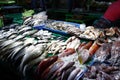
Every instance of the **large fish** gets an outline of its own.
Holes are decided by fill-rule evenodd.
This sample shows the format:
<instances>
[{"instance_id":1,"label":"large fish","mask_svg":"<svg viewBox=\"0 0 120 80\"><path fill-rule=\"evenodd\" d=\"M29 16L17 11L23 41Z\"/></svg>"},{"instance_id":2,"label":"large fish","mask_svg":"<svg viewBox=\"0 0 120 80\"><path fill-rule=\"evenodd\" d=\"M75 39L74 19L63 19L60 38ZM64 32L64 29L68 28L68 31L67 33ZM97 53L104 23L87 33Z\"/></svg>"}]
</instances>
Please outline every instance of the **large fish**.
<instances>
[{"instance_id":1,"label":"large fish","mask_svg":"<svg viewBox=\"0 0 120 80\"><path fill-rule=\"evenodd\" d=\"M70 74L70 73L77 67L73 66L64 71L63 72L61 76L60 80L67 80Z\"/></svg>"},{"instance_id":2,"label":"large fish","mask_svg":"<svg viewBox=\"0 0 120 80\"><path fill-rule=\"evenodd\" d=\"M27 52L24 56L20 65L20 69L22 70L24 66L25 65L31 61L32 60L38 57L42 54L44 50L44 46L40 44L36 46L35 46L31 52Z\"/></svg>"},{"instance_id":3,"label":"large fish","mask_svg":"<svg viewBox=\"0 0 120 80\"><path fill-rule=\"evenodd\" d=\"M13 43L15 41L13 40L8 40L0 42L2 43L0 46L0 48L1 50L7 46Z\"/></svg>"},{"instance_id":4,"label":"large fish","mask_svg":"<svg viewBox=\"0 0 120 80\"><path fill-rule=\"evenodd\" d=\"M64 62L62 61L58 61L56 62L50 66L43 72L41 76L41 80L48 80L49 78L52 74L53 73L62 66L63 66Z\"/></svg>"},{"instance_id":5,"label":"large fish","mask_svg":"<svg viewBox=\"0 0 120 80\"><path fill-rule=\"evenodd\" d=\"M73 70L70 74L67 80L74 80L76 76L80 71L80 68L77 68Z\"/></svg>"},{"instance_id":6,"label":"large fish","mask_svg":"<svg viewBox=\"0 0 120 80\"><path fill-rule=\"evenodd\" d=\"M42 73L51 65L55 62L57 61L58 57L59 56L53 56L42 60L39 64L36 71L37 75L37 78L40 79Z\"/></svg>"},{"instance_id":7,"label":"large fish","mask_svg":"<svg viewBox=\"0 0 120 80\"><path fill-rule=\"evenodd\" d=\"M51 80L55 79L60 76L63 72L65 70L73 66L74 64L74 62L67 62L69 63L65 62L63 66L60 68L54 73L53 74L50 78L49 80Z\"/></svg>"},{"instance_id":8,"label":"large fish","mask_svg":"<svg viewBox=\"0 0 120 80\"><path fill-rule=\"evenodd\" d=\"M14 55L12 58L13 62L13 64L17 63L17 62L21 61L22 58L25 54L26 49L31 45L33 45L31 43L26 45L25 45L15 54Z\"/></svg>"},{"instance_id":9,"label":"large fish","mask_svg":"<svg viewBox=\"0 0 120 80\"><path fill-rule=\"evenodd\" d=\"M23 75L26 76L28 74L26 73L30 73L28 71L30 70L27 70L33 68L33 67L38 65L41 61L42 60L43 60L39 55L39 57L34 59L35 60L32 60L24 66L23 70L22 71Z\"/></svg>"},{"instance_id":10,"label":"large fish","mask_svg":"<svg viewBox=\"0 0 120 80\"><path fill-rule=\"evenodd\" d=\"M5 57L3 56L8 56L12 51L15 47L18 47L24 43L22 42L15 42L10 45L6 47L8 48L4 51L6 53L2 54L3 59Z\"/></svg>"}]
</instances>

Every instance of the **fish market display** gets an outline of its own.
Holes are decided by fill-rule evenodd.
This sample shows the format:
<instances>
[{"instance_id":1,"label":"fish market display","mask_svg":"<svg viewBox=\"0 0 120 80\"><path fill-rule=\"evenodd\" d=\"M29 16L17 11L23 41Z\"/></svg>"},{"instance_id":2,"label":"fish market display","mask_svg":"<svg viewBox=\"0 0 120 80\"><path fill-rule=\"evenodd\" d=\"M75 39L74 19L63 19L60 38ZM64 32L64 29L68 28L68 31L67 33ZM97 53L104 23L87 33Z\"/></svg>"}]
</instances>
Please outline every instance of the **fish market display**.
<instances>
[{"instance_id":1,"label":"fish market display","mask_svg":"<svg viewBox=\"0 0 120 80\"><path fill-rule=\"evenodd\" d=\"M82 78L82 80L91 80L89 79L96 80L120 80L120 42L119 38L117 39L115 39L117 40L109 43L103 43L102 45L95 53L94 59L95 61L93 65L87 67L87 72L85 72Z\"/></svg>"},{"instance_id":2,"label":"fish market display","mask_svg":"<svg viewBox=\"0 0 120 80\"><path fill-rule=\"evenodd\" d=\"M77 25L62 21L48 20L47 17L46 12L42 12L37 14L36 14L28 18L24 21L23 25L19 25L13 24L8 27L3 28L0 32L0 60L4 62L9 62L10 65L15 67L17 71L16 72L20 73L22 77L29 77L33 80L86 80L120 80L120 32L119 28L115 27L116 28L110 28L102 30L94 28L93 26L89 26L85 28L82 30ZM61 36L63 37L56 36L55 33L50 32L46 30L38 30L32 27L36 26L40 26L38 25L44 25L44 28L45 27L66 32L67 33L72 35L68 37L63 35ZM88 39L88 41L82 41L81 38Z\"/></svg>"},{"instance_id":3,"label":"fish market display","mask_svg":"<svg viewBox=\"0 0 120 80\"><path fill-rule=\"evenodd\" d=\"M84 26L85 27L79 26L83 24L80 24L74 23L62 21L51 20L47 19L47 17L46 12L40 12L40 13L33 15L33 16L26 19L23 24L26 25L32 26L33 27L37 26L41 27L42 30L42 27L46 27L48 30L51 29L50 31L55 30L67 33L68 34L76 36L82 38L91 40L95 40L99 38L100 37L104 37L108 36L106 37L110 36L110 37L115 35L119 36L120 35L120 31L119 28L110 28L102 30L95 28L93 27L95 26L86 26L88 27Z\"/></svg>"},{"instance_id":4,"label":"fish market display","mask_svg":"<svg viewBox=\"0 0 120 80\"><path fill-rule=\"evenodd\" d=\"M54 36L50 32L42 30L35 30L31 27L26 25L24 25L8 30L2 30L0 35L1 35L4 37L2 38L0 40L0 50L1 48L0 54L0 58L1 60L6 62L10 62L11 65L16 67L17 69L24 77L29 76L32 74L38 75L37 78L42 80L47 79L51 80L54 79L66 79L64 80L70 79L70 80L74 79L81 74L85 66L79 62L78 56L78 52L77 54L76 51L81 43L79 39L74 36L70 37L66 40L54 40ZM29 71L33 72L30 75ZM49 54L52 54L50 58ZM3 36L3 34L7 34L4 36ZM66 75L68 76L65 76Z\"/></svg>"}]
</instances>

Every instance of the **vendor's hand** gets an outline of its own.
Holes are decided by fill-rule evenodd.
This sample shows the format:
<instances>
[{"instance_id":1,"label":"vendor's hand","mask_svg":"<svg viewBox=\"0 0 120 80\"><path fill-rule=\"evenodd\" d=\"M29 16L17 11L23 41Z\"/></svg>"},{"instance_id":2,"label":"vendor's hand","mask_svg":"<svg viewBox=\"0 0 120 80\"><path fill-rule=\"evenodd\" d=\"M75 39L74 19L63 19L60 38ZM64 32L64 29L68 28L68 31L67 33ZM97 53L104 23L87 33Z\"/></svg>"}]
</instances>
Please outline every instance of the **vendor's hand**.
<instances>
[{"instance_id":1,"label":"vendor's hand","mask_svg":"<svg viewBox=\"0 0 120 80\"><path fill-rule=\"evenodd\" d=\"M95 21L93 24L94 27L97 28L110 28L112 25L112 23L108 20L103 17L99 18L101 19Z\"/></svg>"}]
</instances>

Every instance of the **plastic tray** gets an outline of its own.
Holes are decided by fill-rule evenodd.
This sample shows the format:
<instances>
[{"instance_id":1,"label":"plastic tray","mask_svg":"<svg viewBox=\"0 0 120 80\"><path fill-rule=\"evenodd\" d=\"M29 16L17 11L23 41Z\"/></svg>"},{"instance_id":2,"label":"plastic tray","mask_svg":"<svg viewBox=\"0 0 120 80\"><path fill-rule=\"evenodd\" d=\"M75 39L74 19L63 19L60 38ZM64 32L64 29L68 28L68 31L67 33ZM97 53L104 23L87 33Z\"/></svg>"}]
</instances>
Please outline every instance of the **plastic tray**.
<instances>
[{"instance_id":1,"label":"plastic tray","mask_svg":"<svg viewBox=\"0 0 120 80\"><path fill-rule=\"evenodd\" d=\"M63 35L67 36L65 35L71 35L69 33L59 30L57 30L46 27L46 25L40 25L38 26L34 26L35 29L41 30L41 29L50 31L56 33ZM57 22L65 22L63 23L74 25L76 27L80 28L80 24L76 23L69 22L61 21L54 21Z\"/></svg>"},{"instance_id":2,"label":"plastic tray","mask_svg":"<svg viewBox=\"0 0 120 80\"><path fill-rule=\"evenodd\" d=\"M45 30L46 30L56 33L63 35L68 35L66 36L70 35L66 32L65 32L58 30L53 29L45 27L46 26L34 26L34 29L42 30L40 29Z\"/></svg>"}]
</instances>

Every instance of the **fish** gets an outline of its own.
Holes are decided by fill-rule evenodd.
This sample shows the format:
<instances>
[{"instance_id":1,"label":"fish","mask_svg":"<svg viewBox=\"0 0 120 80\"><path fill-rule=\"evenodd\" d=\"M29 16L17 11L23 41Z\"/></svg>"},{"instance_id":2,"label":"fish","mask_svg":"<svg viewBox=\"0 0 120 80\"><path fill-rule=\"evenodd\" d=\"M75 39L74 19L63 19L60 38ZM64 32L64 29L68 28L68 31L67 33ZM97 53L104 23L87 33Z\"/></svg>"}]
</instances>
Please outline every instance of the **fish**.
<instances>
[{"instance_id":1,"label":"fish","mask_svg":"<svg viewBox=\"0 0 120 80\"><path fill-rule=\"evenodd\" d=\"M70 74L70 73L77 67L73 66L64 71L63 72L61 76L61 80L67 80Z\"/></svg>"},{"instance_id":2,"label":"fish","mask_svg":"<svg viewBox=\"0 0 120 80\"><path fill-rule=\"evenodd\" d=\"M31 61L32 60L38 57L43 53L44 49L43 45L39 45L39 46L32 48L34 49L29 52L26 53L28 54L25 54L20 65L20 69L22 70L24 65Z\"/></svg>"},{"instance_id":3,"label":"fish","mask_svg":"<svg viewBox=\"0 0 120 80\"><path fill-rule=\"evenodd\" d=\"M17 34L12 34L12 35L7 38L9 39L13 39L17 37Z\"/></svg>"},{"instance_id":4,"label":"fish","mask_svg":"<svg viewBox=\"0 0 120 80\"><path fill-rule=\"evenodd\" d=\"M74 62L70 62L66 63L66 61L61 68L60 68L54 73L53 74L49 80L52 80L60 76L63 72L65 70L73 66L74 64Z\"/></svg>"},{"instance_id":5,"label":"fish","mask_svg":"<svg viewBox=\"0 0 120 80\"><path fill-rule=\"evenodd\" d=\"M16 41L21 40L25 38L26 37L22 35L18 35L17 37L12 40Z\"/></svg>"},{"instance_id":6,"label":"fish","mask_svg":"<svg viewBox=\"0 0 120 80\"><path fill-rule=\"evenodd\" d=\"M39 31L37 30L31 30L33 31L28 31L22 34L24 36L32 35L37 32Z\"/></svg>"},{"instance_id":7,"label":"fish","mask_svg":"<svg viewBox=\"0 0 120 80\"><path fill-rule=\"evenodd\" d=\"M83 74L83 70L81 70L81 72L80 70L76 76L75 76L74 80L81 80L81 77L84 76L80 74Z\"/></svg>"},{"instance_id":8,"label":"fish","mask_svg":"<svg viewBox=\"0 0 120 80\"><path fill-rule=\"evenodd\" d=\"M108 57L109 57L111 51L111 47L109 47L113 45L110 43L104 43L95 53L95 55L94 60L97 61L104 62L107 58Z\"/></svg>"},{"instance_id":9,"label":"fish","mask_svg":"<svg viewBox=\"0 0 120 80\"><path fill-rule=\"evenodd\" d=\"M20 61L20 63L22 58L25 54L25 51L28 47L32 45L31 43L26 45L25 45L15 54L14 55L12 58L13 64L15 64Z\"/></svg>"},{"instance_id":10,"label":"fish","mask_svg":"<svg viewBox=\"0 0 120 80\"><path fill-rule=\"evenodd\" d=\"M98 45L96 41L94 41L94 42L90 48L89 47L89 52L90 56L94 55L97 50L98 50L100 46Z\"/></svg>"},{"instance_id":11,"label":"fish","mask_svg":"<svg viewBox=\"0 0 120 80\"><path fill-rule=\"evenodd\" d=\"M54 72L61 67L64 63L63 61L58 61L56 62L47 68L41 75L41 80L45 80L49 79L49 78L52 74Z\"/></svg>"},{"instance_id":12,"label":"fish","mask_svg":"<svg viewBox=\"0 0 120 80\"><path fill-rule=\"evenodd\" d=\"M37 68L36 72L38 76L37 76L39 80L41 76L44 71L51 65L58 60L58 56L53 56L42 60L39 64Z\"/></svg>"},{"instance_id":13,"label":"fish","mask_svg":"<svg viewBox=\"0 0 120 80\"><path fill-rule=\"evenodd\" d=\"M25 24L21 25L21 26L16 28L17 31L18 29L18 31L26 27L28 27L28 25L23 25ZM30 26L29 25L29 27L30 27Z\"/></svg>"},{"instance_id":14,"label":"fish","mask_svg":"<svg viewBox=\"0 0 120 80\"><path fill-rule=\"evenodd\" d=\"M59 62L61 63L57 62L59 63L55 64L54 65L50 70L47 75L48 76L44 78L47 79L51 78L51 77L53 74L54 73L64 65L64 62Z\"/></svg>"},{"instance_id":15,"label":"fish","mask_svg":"<svg viewBox=\"0 0 120 80\"><path fill-rule=\"evenodd\" d=\"M84 64L89 58L90 57L89 52L87 49L82 49L82 50L78 52L78 59L80 63L80 64Z\"/></svg>"},{"instance_id":16,"label":"fish","mask_svg":"<svg viewBox=\"0 0 120 80\"><path fill-rule=\"evenodd\" d=\"M8 59L9 57L12 61L16 55L23 49L25 48L25 45L22 45L14 49L8 57Z\"/></svg>"},{"instance_id":17,"label":"fish","mask_svg":"<svg viewBox=\"0 0 120 80\"><path fill-rule=\"evenodd\" d=\"M15 41L13 40L8 40L0 42L2 43L0 46L0 48L1 50L7 46L13 43Z\"/></svg>"},{"instance_id":18,"label":"fish","mask_svg":"<svg viewBox=\"0 0 120 80\"><path fill-rule=\"evenodd\" d=\"M26 25L30 23L31 22L32 22L31 18L32 20L32 17L28 17L30 18L25 19L23 23L23 25Z\"/></svg>"},{"instance_id":19,"label":"fish","mask_svg":"<svg viewBox=\"0 0 120 80\"><path fill-rule=\"evenodd\" d=\"M12 33L10 34L5 38L10 39L11 39L11 36L16 35L18 34L16 33Z\"/></svg>"},{"instance_id":20,"label":"fish","mask_svg":"<svg viewBox=\"0 0 120 80\"><path fill-rule=\"evenodd\" d=\"M42 60L40 56L39 57L34 59L35 60L32 60L24 66L23 71L22 72L25 77L27 75L27 71L29 70L26 69L33 68L35 66L37 66L41 61Z\"/></svg>"},{"instance_id":21,"label":"fish","mask_svg":"<svg viewBox=\"0 0 120 80\"><path fill-rule=\"evenodd\" d=\"M92 46L93 42L91 41L90 40L87 44L82 47L82 49L88 49Z\"/></svg>"},{"instance_id":22,"label":"fish","mask_svg":"<svg viewBox=\"0 0 120 80\"><path fill-rule=\"evenodd\" d=\"M18 47L24 43L20 41L19 42L15 42L8 46L7 45L7 49L6 49L4 54L2 54L2 58L4 58L4 56L8 56L12 51L15 47Z\"/></svg>"},{"instance_id":23,"label":"fish","mask_svg":"<svg viewBox=\"0 0 120 80\"><path fill-rule=\"evenodd\" d=\"M19 30L18 33L20 33L24 32L28 30L32 30L32 27L26 26L28 27L25 27Z\"/></svg>"},{"instance_id":24,"label":"fish","mask_svg":"<svg viewBox=\"0 0 120 80\"><path fill-rule=\"evenodd\" d=\"M81 71L80 68L75 68L70 74L67 80L74 80L78 73Z\"/></svg>"},{"instance_id":25,"label":"fish","mask_svg":"<svg viewBox=\"0 0 120 80\"><path fill-rule=\"evenodd\" d=\"M63 51L63 52L59 54L59 57L69 56L70 55L74 53L75 53L75 49L71 48L69 48Z\"/></svg>"},{"instance_id":26,"label":"fish","mask_svg":"<svg viewBox=\"0 0 120 80\"><path fill-rule=\"evenodd\" d=\"M23 46L24 45L20 45L20 46L13 49L11 53L10 53L6 59L10 61L12 58L13 60L13 56L18 52L20 51L18 50L21 50Z\"/></svg>"}]
</instances>

